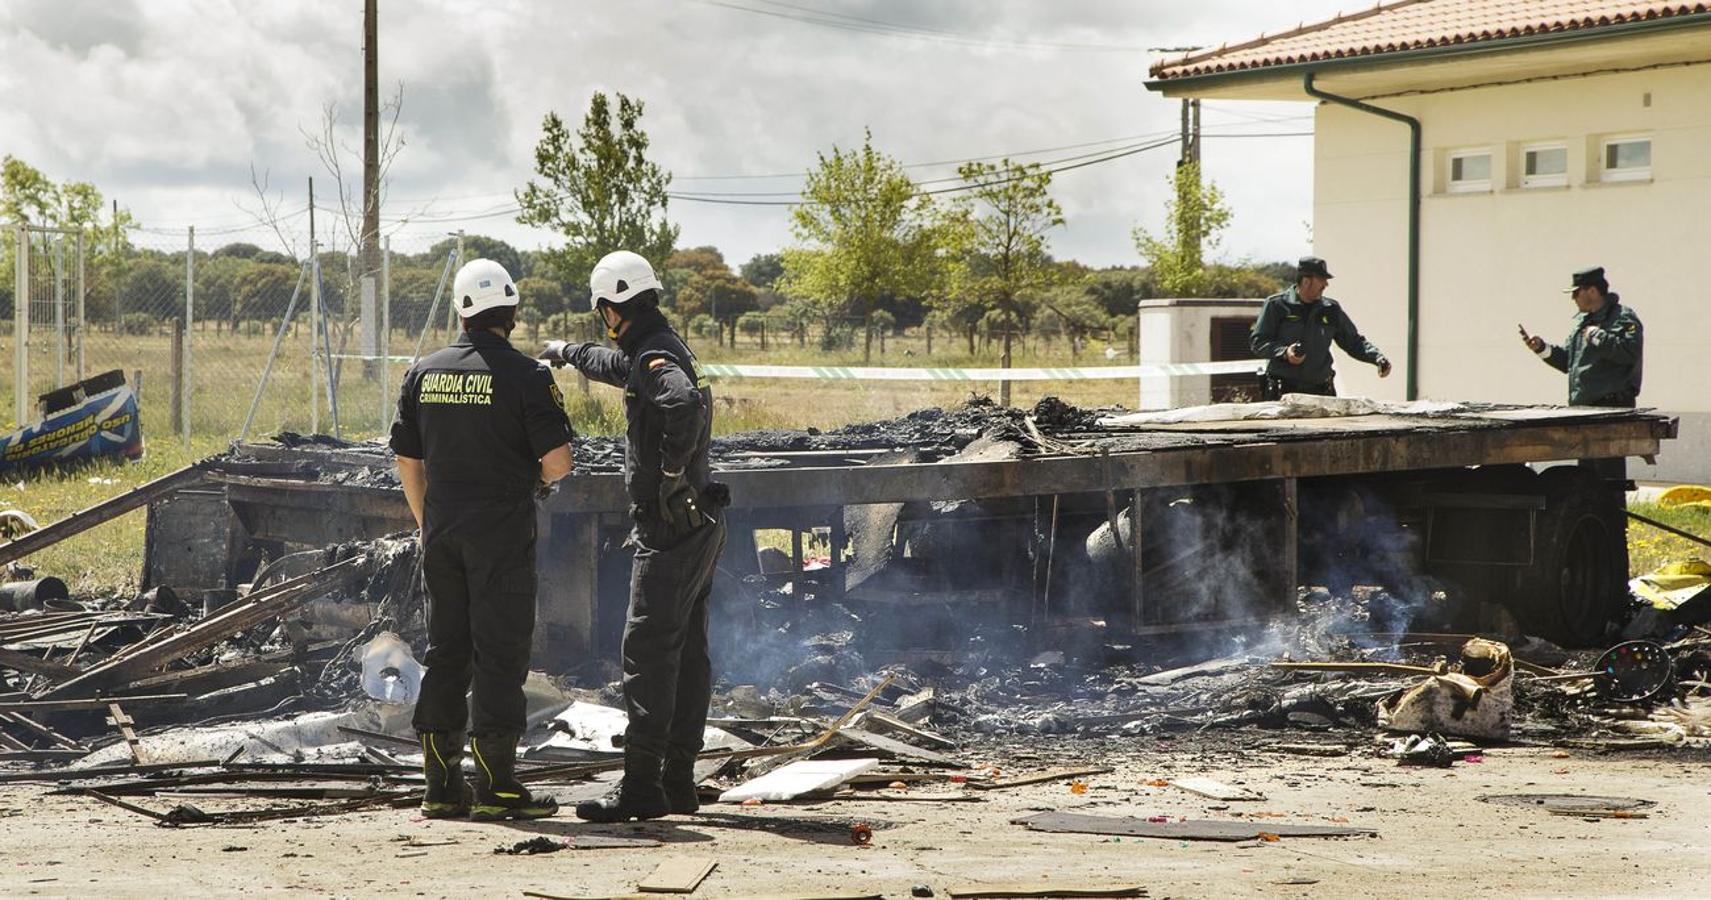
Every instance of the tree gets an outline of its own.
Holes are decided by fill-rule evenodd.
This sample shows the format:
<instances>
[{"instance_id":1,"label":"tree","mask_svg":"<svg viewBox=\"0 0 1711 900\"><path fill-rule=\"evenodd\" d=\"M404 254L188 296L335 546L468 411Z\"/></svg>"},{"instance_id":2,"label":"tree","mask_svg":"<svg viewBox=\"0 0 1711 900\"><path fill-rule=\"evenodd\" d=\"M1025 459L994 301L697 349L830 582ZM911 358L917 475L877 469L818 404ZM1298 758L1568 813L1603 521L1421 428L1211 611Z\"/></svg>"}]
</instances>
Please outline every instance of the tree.
<instances>
[{"instance_id":1,"label":"tree","mask_svg":"<svg viewBox=\"0 0 1711 900\"><path fill-rule=\"evenodd\" d=\"M730 270L719 250L711 246L675 249L667 258L659 274L662 285L660 302L665 308L676 308L678 301L678 292L697 274L730 274Z\"/></svg>"},{"instance_id":2,"label":"tree","mask_svg":"<svg viewBox=\"0 0 1711 900\"><path fill-rule=\"evenodd\" d=\"M538 310L543 319L566 311L567 295L562 284L554 279L541 277L530 277L520 279L516 282L522 307Z\"/></svg>"},{"instance_id":3,"label":"tree","mask_svg":"<svg viewBox=\"0 0 1711 900\"><path fill-rule=\"evenodd\" d=\"M1040 300L1045 312L1041 314L1041 330L1065 335L1070 339L1072 359L1078 355L1081 342L1089 335L1109 328L1111 320L1101 305L1082 285L1066 284L1050 289Z\"/></svg>"},{"instance_id":4,"label":"tree","mask_svg":"<svg viewBox=\"0 0 1711 900\"><path fill-rule=\"evenodd\" d=\"M1141 227L1135 229L1133 235L1138 251L1147 260L1160 286L1167 295L1175 297L1204 297L1209 288L1209 275L1204 260L1204 251L1218 247L1220 232L1229 225L1232 215L1215 183L1202 181L1198 163L1185 163L1177 168L1171 179L1172 195L1166 203L1163 233L1156 236Z\"/></svg>"},{"instance_id":5,"label":"tree","mask_svg":"<svg viewBox=\"0 0 1711 900\"><path fill-rule=\"evenodd\" d=\"M231 285L232 314L236 320L270 321L282 317L301 275L301 266L288 263L251 263L236 273ZM308 307L309 287L305 279L294 315L303 316ZM397 288L397 273L394 273L394 288Z\"/></svg>"},{"instance_id":6,"label":"tree","mask_svg":"<svg viewBox=\"0 0 1711 900\"><path fill-rule=\"evenodd\" d=\"M680 315L691 317L705 314L717 321L724 330L730 331L734 345L736 321L742 314L758 310L758 290L727 270L692 274L678 293L676 308Z\"/></svg>"},{"instance_id":7,"label":"tree","mask_svg":"<svg viewBox=\"0 0 1711 900\"><path fill-rule=\"evenodd\" d=\"M937 258L940 238L932 199L919 193L898 161L874 149L870 131L860 150L845 151L835 146L829 155L820 153L817 167L808 173L801 204L792 209L792 233L807 246L785 250L782 261L784 271L780 284L786 294L814 302L831 332L836 315L858 315L864 323L864 360L872 360L872 315L878 298L928 292L940 268Z\"/></svg>"},{"instance_id":8,"label":"tree","mask_svg":"<svg viewBox=\"0 0 1711 900\"><path fill-rule=\"evenodd\" d=\"M502 240L482 235L468 234L463 236L464 260L484 258L500 263L515 281L531 274L526 272L523 255L511 245ZM448 237L436 243L417 258L423 265L443 265L446 255L457 246L458 237Z\"/></svg>"},{"instance_id":9,"label":"tree","mask_svg":"<svg viewBox=\"0 0 1711 900\"><path fill-rule=\"evenodd\" d=\"M535 150L536 171L541 181L530 180L515 196L521 208L519 223L551 228L565 237L566 245L542 252L559 279L570 284L586 284L594 263L604 254L621 249L635 251L660 268L669 256L680 230L667 220L669 173L647 159L648 137L640 127L643 103L617 93L616 116L605 93L594 93L582 126L573 137L557 114L549 112L543 122L543 135Z\"/></svg>"},{"instance_id":10,"label":"tree","mask_svg":"<svg viewBox=\"0 0 1711 900\"><path fill-rule=\"evenodd\" d=\"M782 257L776 252L766 254L757 254L739 268L741 277L750 284L761 290L772 288L784 272Z\"/></svg>"},{"instance_id":11,"label":"tree","mask_svg":"<svg viewBox=\"0 0 1711 900\"><path fill-rule=\"evenodd\" d=\"M958 174L971 189L963 202L969 226L967 248L967 294L989 313L984 318L1003 330L1001 367L1011 366L1013 336L1026 324L1024 304L1056 279L1057 271L1048 253L1047 232L1064 224L1061 208L1050 196L1051 174L1036 164L1020 164L1005 160L998 164L974 161L959 166ZM1000 404L1009 404L1010 385L1008 381L1000 382Z\"/></svg>"}]
</instances>

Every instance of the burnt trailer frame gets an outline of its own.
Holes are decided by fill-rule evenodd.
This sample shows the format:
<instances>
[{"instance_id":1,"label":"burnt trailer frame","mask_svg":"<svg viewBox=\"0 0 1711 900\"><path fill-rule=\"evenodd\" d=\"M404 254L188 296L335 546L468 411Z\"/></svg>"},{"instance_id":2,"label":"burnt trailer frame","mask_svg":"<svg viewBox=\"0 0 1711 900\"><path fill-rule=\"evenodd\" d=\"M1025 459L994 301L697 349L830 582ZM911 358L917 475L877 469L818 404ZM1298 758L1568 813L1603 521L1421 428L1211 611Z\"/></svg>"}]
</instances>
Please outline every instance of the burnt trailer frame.
<instances>
[{"instance_id":1,"label":"burnt trailer frame","mask_svg":"<svg viewBox=\"0 0 1711 900\"><path fill-rule=\"evenodd\" d=\"M1035 622L1051 619L1052 548L1059 514L1075 508L1116 525L1120 509L1143 510L1130 531L1135 551L1147 547L1148 497L1169 490L1227 487L1265 517L1265 540L1276 542L1266 590L1273 611L1292 601L1301 582L1303 499L1356 491L1408 510L1432 546L1434 533L1463 539L1431 564L1494 595L1550 582L1603 578L1588 590L1603 596L1611 571L1589 575L1551 572L1547 543L1579 540L1626 558L1619 495L1588 474L1591 469L1561 468L1540 476L1525 467L1554 461L1652 457L1676 433L1676 420L1645 411L1592 412L1545 407L1491 407L1487 418L1377 417L1105 430L1051 443L1057 450L1008 459L911 463L868 450L757 454L783 458L778 468L718 467L717 479L729 483L734 504L726 512L732 529L726 559L733 577L775 582L816 582L819 589L841 595L846 559L845 511L856 506L988 500L1035 536L1032 560L1017 561L1023 615ZM537 553L539 584L536 650L548 659L579 660L613 648L628 577L628 500L619 473L576 474L540 507ZM374 538L414 527L400 490L340 482L338 474L376 465L375 454L242 443L208 477L223 486L240 528L252 539L304 546ZM1155 561L1144 552L1127 552L1127 595L1111 605L1115 624L1133 635L1242 626L1251 620L1212 617L1181 621L1171 615L1167 598L1149 596L1148 586ZM754 531L785 528L793 535L789 572L762 574L756 564ZM803 572L803 535L818 526L829 533L832 566ZM1597 528L1590 537L1556 521L1563 513L1590 516ZM1136 447L1128 437L1145 434L1152 446ZM1483 558L1485 544L1509 548Z\"/></svg>"}]
</instances>

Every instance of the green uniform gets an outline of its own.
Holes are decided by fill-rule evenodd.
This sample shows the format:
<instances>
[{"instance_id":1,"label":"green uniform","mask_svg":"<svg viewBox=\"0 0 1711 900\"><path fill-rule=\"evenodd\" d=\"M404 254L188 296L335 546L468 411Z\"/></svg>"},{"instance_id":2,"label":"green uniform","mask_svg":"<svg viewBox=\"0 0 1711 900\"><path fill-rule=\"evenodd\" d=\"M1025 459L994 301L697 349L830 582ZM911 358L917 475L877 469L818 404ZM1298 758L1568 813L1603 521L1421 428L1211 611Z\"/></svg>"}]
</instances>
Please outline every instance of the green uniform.
<instances>
[{"instance_id":1,"label":"green uniform","mask_svg":"<svg viewBox=\"0 0 1711 900\"><path fill-rule=\"evenodd\" d=\"M1295 286L1267 299L1251 332L1250 347L1255 355L1267 360L1266 376L1281 380L1286 388L1327 388L1335 377L1330 349L1333 342L1355 359L1377 366L1384 355L1361 334L1341 306L1329 297L1321 297L1317 302L1309 303L1299 299ZM1289 346L1300 342L1305 360L1299 365L1291 365L1286 358Z\"/></svg>"},{"instance_id":2,"label":"green uniform","mask_svg":"<svg viewBox=\"0 0 1711 900\"><path fill-rule=\"evenodd\" d=\"M1540 355L1550 366L1568 374L1568 403L1573 406L1633 406L1640 390L1642 369L1643 328L1637 315L1612 294L1601 309L1592 313L1577 313L1572 331L1564 345L1548 345ZM1589 325L1598 329L1589 341L1584 332Z\"/></svg>"}]
</instances>

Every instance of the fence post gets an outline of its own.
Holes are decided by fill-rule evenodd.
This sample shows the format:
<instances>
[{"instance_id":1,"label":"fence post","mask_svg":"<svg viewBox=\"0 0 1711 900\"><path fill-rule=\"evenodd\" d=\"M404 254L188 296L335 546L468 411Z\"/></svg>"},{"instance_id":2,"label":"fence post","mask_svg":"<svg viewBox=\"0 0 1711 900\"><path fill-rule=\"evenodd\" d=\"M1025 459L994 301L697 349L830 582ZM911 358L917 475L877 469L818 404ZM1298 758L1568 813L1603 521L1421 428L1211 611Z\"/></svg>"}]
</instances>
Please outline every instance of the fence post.
<instances>
[{"instance_id":1,"label":"fence post","mask_svg":"<svg viewBox=\"0 0 1711 900\"><path fill-rule=\"evenodd\" d=\"M317 247L315 242L311 239L309 271L310 284L309 315L310 332L309 337L310 352L308 357L309 367L310 435L319 433L319 419L318 372L320 348L319 339L320 317L320 272Z\"/></svg>"},{"instance_id":2,"label":"fence post","mask_svg":"<svg viewBox=\"0 0 1711 900\"><path fill-rule=\"evenodd\" d=\"M53 387L57 389L65 386L66 340L65 299L65 270L63 257L64 233L55 233L53 240L53 286L55 333L55 374Z\"/></svg>"},{"instance_id":3,"label":"fence post","mask_svg":"<svg viewBox=\"0 0 1711 900\"><path fill-rule=\"evenodd\" d=\"M179 317L172 317L172 337L170 349L169 375L171 380L170 415L170 429L176 433L183 428L183 362L183 320Z\"/></svg>"},{"instance_id":4,"label":"fence post","mask_svg":"<svg viewBox=\"0 0 1711 900\"><path fill-rule=\"evenodd\" d=\"M182 441L185 449L189 450L193 399L193 363L191 343L194 325L194 282L195 278L194 257L195 252L194 227L189 225L187 240L184 323L183 340L183 370L180 383L182 395L181 408Z\"/></svg>"},{"instance_id":5,"label":"fence post","mask_svg":"<svg viewBox=\"0 0 1711 900\"><path fill-rule=\"evenodd\" d=\"M386 438L391 426L394 409L390 396L390 236L384 239L382 253L380 303L379 315L380 323L378 346L380 373L380 431L382 439Z\"/></svg>"},{"instance_id":6,"label":"fence post","mask_svg":"<svg viewBox=\"0 0 1711 900\"><path fill-rule=\"evenodd\" d=\"M15 421L20 428L29 421L28 386L28 339L30 323L28 264L29 254L27 226L20 224L16 226L15 304L13 326L15 348L14 375Z\"/></svg>"},{"instance_id":7,"label":"fence post","mask_svg":"<svg viewBox=\"0 0 1711 900\"><path fill-rule=\"evenodd\" d=\"M85 361L85 346L87 326L86 315L86 291L85 250L83 231L80 229L77 235L76 253L77 271L76 312L76 380L81 381L86 378Z\"/></svg>"}]
</instances>

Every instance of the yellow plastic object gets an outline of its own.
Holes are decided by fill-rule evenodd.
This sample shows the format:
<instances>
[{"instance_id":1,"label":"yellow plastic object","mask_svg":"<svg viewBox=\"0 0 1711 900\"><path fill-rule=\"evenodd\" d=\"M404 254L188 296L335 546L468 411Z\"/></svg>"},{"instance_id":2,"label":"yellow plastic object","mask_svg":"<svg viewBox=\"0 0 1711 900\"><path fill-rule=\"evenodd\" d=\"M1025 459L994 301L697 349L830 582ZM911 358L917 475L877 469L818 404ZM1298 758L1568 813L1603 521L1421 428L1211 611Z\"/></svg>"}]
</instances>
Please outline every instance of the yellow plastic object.
<instances>
[{"instance_id":1,"label":"yellow plastic object","mask_svg":"<svg viewBox=\"0 0 1711 900\"><path fill-rule=\"evenodd\" d=\"M1670 563L1654 571L1631 580L1629 586L1632 591L1657 608L1671 611L1697 594L1711 583L1711 564L1702 559L1695 558Z\"/></svg>"},{"instance_id":2,"label":"yellow plastic object","mask_svg":"<svg viewBox=\"0 0 1711 900\"><path fill-rule=\"evenodd\" d=\"M1678 485L1667 489L1658 496L1657 502L1659 506L1666 508L1676 508L1690 506L1711 507L1711 487L1699 485Z\"/></svg>"}]
</instances>

